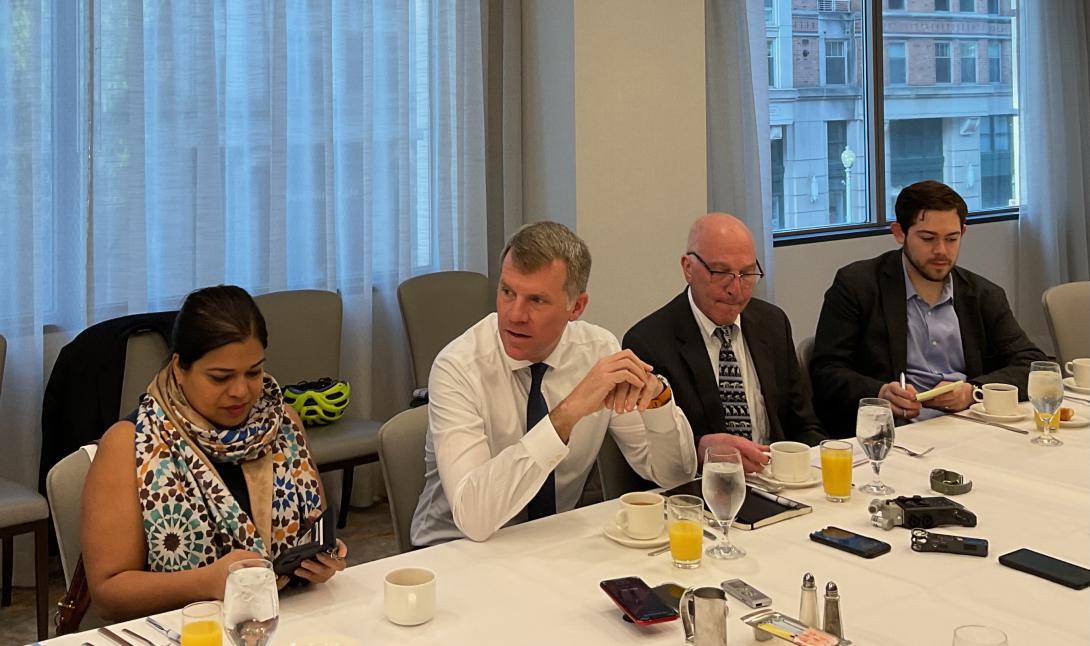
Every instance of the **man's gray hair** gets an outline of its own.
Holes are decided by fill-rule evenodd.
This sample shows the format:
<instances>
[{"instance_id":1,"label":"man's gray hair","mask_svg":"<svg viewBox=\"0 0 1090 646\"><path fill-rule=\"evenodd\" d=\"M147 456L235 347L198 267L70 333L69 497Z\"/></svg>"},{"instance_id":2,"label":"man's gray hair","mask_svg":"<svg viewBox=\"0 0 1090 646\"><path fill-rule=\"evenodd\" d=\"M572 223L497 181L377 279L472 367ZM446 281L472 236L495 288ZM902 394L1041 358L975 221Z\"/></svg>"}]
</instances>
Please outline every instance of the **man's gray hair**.
<instances>
[{"instance_id":1,"label":"man's gray hair","mask_svg":"<svg viewBox=\"0 0 1090 646\"><path fill-rule=\"evenodd\" d=\"M544 268L557 259L564 261L566 268L566 276L564 288L571 301L586 291L591 265L591 257L585 242L564 225L550 221L541 221L522 226L511 238L505 246L501 255L501 264L510 252L513 263L519 271L530 273Z\"/></svg>"}]
</instances>

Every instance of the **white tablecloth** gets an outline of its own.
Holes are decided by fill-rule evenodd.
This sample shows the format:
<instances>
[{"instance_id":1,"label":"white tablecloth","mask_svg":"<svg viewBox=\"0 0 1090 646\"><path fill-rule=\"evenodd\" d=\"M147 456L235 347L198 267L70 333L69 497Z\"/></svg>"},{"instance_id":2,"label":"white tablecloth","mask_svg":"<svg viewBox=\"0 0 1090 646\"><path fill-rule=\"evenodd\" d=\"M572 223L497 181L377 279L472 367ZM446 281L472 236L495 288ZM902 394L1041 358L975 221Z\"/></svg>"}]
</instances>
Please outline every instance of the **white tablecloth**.
<instances>
[{"instance_id":1,"label":"white tablecloth","mask_svg":"<svg viewBox=\"0 0 1090 646\"><path fill-rule=\"evenodd\" d=\"M898 428L896 442L915 449L938 447L924 458L910 458L895 450L882 469L883 480L901 495L929 495L928 474L935 466L959 471L974 482L972 492L955 498L979 517L977 528L939 528L939 532L986 538L990 542L988 558L911 552L908 529L881 530L870 525L867 507L871 497L855 493L848 504L827 503L820 487L783 493L814 506L812 514L748 532L732 530L732 539L749 554L737 562L706 559L698 570L675 570L667 553L656 557L612 543L601 531L617 505L612 501L504 530L485 543L461 541L352 567L329 583L283 596L280 628L273 644L290 644L318 634L339 634L359 644L547 644L553 646L616 644L683 644L680 621L643 628L628 624L597 585L604 579L638 574L651 585L671 581L686 585L718 585L723 579L740 577L772 597L775 608L797 616L801 575L812 571L821 591L830 579L840 588L846 637L861 645L898 646L947 645L957 625L980 623L1003 628L1013 646L1090 644L1090 589L1077 591L999 565L998 556L1023 546L1090 567L1090 428L1061 430L1062 448L1043 448L1030 444L1028 436L949 417ZM438 612L432 621L419 627L399 627L383 617L383 576L389 569L422 565L438 572ZM832 524L892 543L891 553L869 561L809 541L809 532ZM750 609L730 600L730 645L755 644L751 630L737 619ZM53 644L110 643L92 631L47 642ZM122 624L165 644L141 620ZM869 464L855 468L856 486L871 479ZM178 628L178 613L167 613L161 619ZM1075 405L1080 415L1090 415L1090 406ZM1031 428L1029 419L1016 426Z\"/></svg>"}]
</instances>

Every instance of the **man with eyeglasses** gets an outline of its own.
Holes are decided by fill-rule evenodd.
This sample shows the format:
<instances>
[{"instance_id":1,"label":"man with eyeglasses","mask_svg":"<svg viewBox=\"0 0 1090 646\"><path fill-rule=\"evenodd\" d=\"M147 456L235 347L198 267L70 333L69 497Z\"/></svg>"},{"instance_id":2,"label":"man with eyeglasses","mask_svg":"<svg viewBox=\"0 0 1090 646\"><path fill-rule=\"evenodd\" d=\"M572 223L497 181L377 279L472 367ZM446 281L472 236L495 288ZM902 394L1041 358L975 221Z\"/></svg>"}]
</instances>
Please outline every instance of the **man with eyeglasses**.
<instances>
[{"instance_id":1,"label":"man with eyeglasses","mask_svg":"<svg viewBox=\"0 0 1090 646\"><path fill-rule=\"evenodd\" d=\"M826 438L812 409L809 385L797 362L789 320L780 308L752 296L753 289L763 275L751 233L743 222L731 215L713 212L698 219L691 227L681 265L688 287L671 301L633 326L626 334L621 345L632 350L669 381L677 404L682 408L698 441L698 457L703 460L706 450L726 446L739 448L746 472L759 471L768 461L768 443L789 439L813 445Z\"/></svg>"},{"instance_id":2,"label":"man with eyeglasses","mask_svg":"<svg viewBox=\"0 0 1090 646\"><path fill-rule=\"evenodd\" d=\"M966 409L972 404L973 384L1000 382L1018 386L1020 399L1025 399L1030 362L1047 359L1018 326L1001 287L955 264L966 229L967 206L962 197L944 183L928 180L905 187L897 197L891 232L901 248L841 268L826 293L816 332L814 351L810 366L816 409L827 431L834 436L852 436L859 398L878 397L890 401L893 415L902 420L921 419ZM960 380L965 384L923 403L916 400L917 393Z\"/></svg>"}]
</instances>

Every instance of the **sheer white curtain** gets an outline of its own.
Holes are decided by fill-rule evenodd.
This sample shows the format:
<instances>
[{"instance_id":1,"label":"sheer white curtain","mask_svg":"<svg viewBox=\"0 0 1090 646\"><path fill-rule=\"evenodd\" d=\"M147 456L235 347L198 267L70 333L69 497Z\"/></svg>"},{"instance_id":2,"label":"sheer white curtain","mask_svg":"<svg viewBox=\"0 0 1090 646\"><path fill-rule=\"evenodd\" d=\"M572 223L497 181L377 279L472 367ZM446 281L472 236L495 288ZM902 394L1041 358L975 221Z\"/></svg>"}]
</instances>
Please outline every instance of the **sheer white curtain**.
<instances>
[{"instance_id":1,"label":"sheer white curtain","mask_svg":"<svg viewBox=\"0 0 1090 646\"><path fill-rule=\"evenodd\" d=\"M0 332L9 338L9 361L0 408L6 450L0 456L0 471L32 483L37 459L41 396L55 347L89 324L123 314L176 308L187 291L209 284L235 283L255 293L294 288L338 289L345 298L343 373L353 383L354 413L368 416L391 405L371 398L388 390L407 401L408 368L374 360L376 351L388 355L390 325L374 334L375 320L396 311L395 286L410 275L443 269L487 270L485 207L481 18L479 2L329 0L324 2L50 2L0 2Z\"/></svg>"},{"instance_id":2,"label":"sheer white curtain","mask_svg":"<svg viewBox=\"0 0 1090 646\"><path fill-rule=\"evenodd\" d=\"M1048 347L1048 332L1041 307L1041 294L1045 288L1064 282L1090 279L1090 104L1090 10L1083 0L1030 0L1022 4L1023 17L1019 30L1022 50L1019 54L1022 110L1022 171L1023 200L1019 222L1018 320L1034 339Z\"/></svg>"}]
</instances>

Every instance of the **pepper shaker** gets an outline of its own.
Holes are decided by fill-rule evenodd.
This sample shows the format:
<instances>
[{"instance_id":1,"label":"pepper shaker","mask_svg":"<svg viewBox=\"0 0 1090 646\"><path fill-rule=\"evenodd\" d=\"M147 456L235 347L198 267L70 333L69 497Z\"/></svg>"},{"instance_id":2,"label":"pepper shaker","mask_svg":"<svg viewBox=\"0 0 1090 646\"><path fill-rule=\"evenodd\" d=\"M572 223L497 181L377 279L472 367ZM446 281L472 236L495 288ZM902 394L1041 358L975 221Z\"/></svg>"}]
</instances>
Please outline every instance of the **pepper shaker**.
<instances>
[{"instance_id":1,"label":"pepper shaker","mask_svg":"<svg viewBox=\"0 0 1090 646\"><path fill-rule=\"evenodd\" d=\"M837 586L834 582L830 581L826 587L824 610L824 619L823 630L828 633L838 637L843 638L844 634L842 619L840 611L840 597Z\"/></svg>"}]
</instances>

